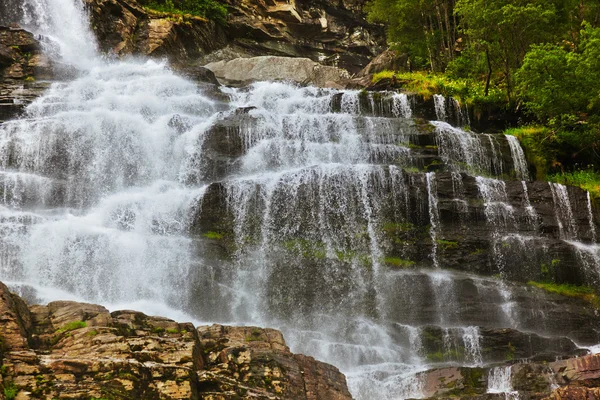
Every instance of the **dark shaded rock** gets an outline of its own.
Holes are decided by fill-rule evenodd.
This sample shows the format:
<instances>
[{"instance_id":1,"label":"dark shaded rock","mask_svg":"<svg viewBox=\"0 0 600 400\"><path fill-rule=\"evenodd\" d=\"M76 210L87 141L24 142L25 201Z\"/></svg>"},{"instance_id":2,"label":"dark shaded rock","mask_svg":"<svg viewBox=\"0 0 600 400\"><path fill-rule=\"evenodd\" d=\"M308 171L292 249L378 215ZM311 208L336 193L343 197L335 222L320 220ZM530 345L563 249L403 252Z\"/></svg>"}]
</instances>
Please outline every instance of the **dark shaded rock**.
<instances>
[{"instance_id":1,"label":"dark shaded rock","mask_svg":"<svg viewBox=\"0 0 600 400\"><path fill-rule=\"evenodd\" d=\"M217 86L221 86L214 74L210 69L204 67L198 66L195 67L190 66L179 69L175 67L177 71L187 78L197 82L201 82L213 84Z\"/></svg>"},{"instance_id":2,"label":"dark shaded rock","mask_svg":"<svg viewBox=\"0 0 600 400\"><path fill-rule=\"evenodd\" d=\"M397 50L388 49L375 57L367 66L354 76L357 77L362 77L371 76L376 73L386 70L395 71L404 71L407 67L408 55L404 54L399 54Z\"/></svg>"}]
</instances>

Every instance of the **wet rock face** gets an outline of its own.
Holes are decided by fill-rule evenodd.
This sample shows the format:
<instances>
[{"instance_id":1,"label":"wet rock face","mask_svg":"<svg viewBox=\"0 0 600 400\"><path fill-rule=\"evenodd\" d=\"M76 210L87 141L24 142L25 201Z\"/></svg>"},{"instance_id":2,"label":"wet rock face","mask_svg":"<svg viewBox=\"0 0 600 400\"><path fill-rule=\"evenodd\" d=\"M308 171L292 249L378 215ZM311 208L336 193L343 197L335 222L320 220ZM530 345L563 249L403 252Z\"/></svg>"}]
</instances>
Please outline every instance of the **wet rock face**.
<instances>
[{"instance_id":1,"label":"wet rock face","mask_svg":"<svg viewBox=\"0 0 600 400\"><path fill-rule=\"evenodd\" d=\"M519 398L532 399L558 400L569 399L575 400L596 399L599 393L598 388L600 381L600 355L590 355L582 357L547 363L519 363L508 367L486 368L445 368L428 371L422 374L424 385L423 394L428 398L435 399L458 398L483 400L504 399L511 397L510 391L518 391ZM493 386L499 382L493 376L502 368L504 389L509 393L485 393L490 390L499 390Z\"/></svg>"},{"instance_id":2,"label":"wet rock face","mask_svg":"<svg viewBox=\"0 0 600 400\"><path fill-rule=\"evenodd\" d=\"M47 87L47 83L38 83L35 79L47 79L53 75L53 68L47 59L41 54L39 44L32 34L19 28L12 28L0 26L0 122L13 118L21 113L24 107L40 95ZM0 15L3 15L1 8Z\"/></svg>"},{"instance_id":3,"label":"wet rock face","mask_svg":"<svg viewBox=\"0 0 600 400\"><path fill-rule=\"evenodd\" d=\"M179 323L161 317L149 317L136 311L118 311L110 313L103 306L65 301L53 302L45 306L27 306L22 299L8 291L7 287L0 283L0 335L3 344L2 363L2 387L15 389L22 398L103 398L112 396L125 399L242 399L251 398L325 400L351 399L344 376L334 367L305 356L291 353L279 331L259 328L214 326L196 328L190 323Z\"/></svg>"}]
</instances>

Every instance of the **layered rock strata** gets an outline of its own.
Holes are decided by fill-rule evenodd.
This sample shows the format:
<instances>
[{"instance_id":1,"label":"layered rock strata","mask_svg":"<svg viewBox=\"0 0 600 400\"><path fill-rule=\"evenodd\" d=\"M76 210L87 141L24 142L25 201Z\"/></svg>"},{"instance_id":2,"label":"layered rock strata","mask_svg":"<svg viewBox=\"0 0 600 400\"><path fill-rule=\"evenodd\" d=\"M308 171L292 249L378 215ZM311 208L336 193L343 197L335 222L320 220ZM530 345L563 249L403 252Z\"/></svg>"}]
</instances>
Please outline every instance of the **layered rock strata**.
<instances>
[{"instance_id":1,"label":"layered rock strata","mask_svg":"<svg viewBox=\"0 0 600 400\"><path fill-rule=\"evenodd\" d=\"M0 337L2 341L1 383L5 397L24 399L195 399L314 399L337 400L350 399L345 378L336 368L303 355L291 353L279 331L252 327L229 327L218 325L196 327L190 323L178 323L165 318L148 316L136 311L121 311L111 312L99 305L61 301L42 306L29 306L0 282Z\"/></svg>"}]
</instances>

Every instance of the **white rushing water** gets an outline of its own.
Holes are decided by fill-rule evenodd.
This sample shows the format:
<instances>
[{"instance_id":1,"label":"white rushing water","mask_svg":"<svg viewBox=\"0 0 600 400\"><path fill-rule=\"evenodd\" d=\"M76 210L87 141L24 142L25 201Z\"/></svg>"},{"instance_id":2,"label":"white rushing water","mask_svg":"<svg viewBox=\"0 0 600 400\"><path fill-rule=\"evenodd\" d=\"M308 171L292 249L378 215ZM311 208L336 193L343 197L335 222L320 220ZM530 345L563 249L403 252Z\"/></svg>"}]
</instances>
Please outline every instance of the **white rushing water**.
<instances>
[{"instance_id":1,"label":"white rushing water","mask_svg":"<svg viewBox=\"0 0 600 400\"><path fill-rule=\"evenodd\" d=\"M478 317L483 314L497 326L517 325L512 310L488 312L488 296L499 298L495 308L512 308L511 290L494 280L441 269L407 268L411 244L404 234L414 235L415 226L429 226L422 239L436 268L444 248L453 244L442 241L443 180L434 173L407 172L414 160L406 119L413 115L407 95L388 93L388 104L359 92L296 86L284 83L260 82L243 89L221 88L217 97L173 73L167 64L154 61L107 62L99 55L80 0L25 0L25 26L45 38L46 51L59 62L76 65L78 72L72 81L56 83L30 106L21 119L0 124L0 280L41 302L69 299L102 303L111 309L128 308L175 319L269 326L282 330L291 349L336 365L347 375L350 389L357 400L421 398L424 383L418 373L431 367L455 364L481 366L486 363ZM499 173L503 171L501 146L496 136L480 135L434 122L441 157L452 164L453 200L467 217L469 210L461 171L476 170ZM486 217L499 241L515 223L504 181L477 177ZM427 348L428 327L439 333L439 349ZM220 232L204 232L204 219L221 218L214 226ZM446 119L445 98L435 98L440 120ZM213 243L223 236L231 241L231 254L220 253L225 245ZM567 213L561 189L555 186L557 208ZM390 254L389 231L397 231L394 244L400 253ZM536 218L524 185L524 206ZM361 111L361 101L369 103L372 113ZM467 293L472 306L465 307L460 298ZM516 148L512 159L521 162Z\"/></svg>"}]
</instances>

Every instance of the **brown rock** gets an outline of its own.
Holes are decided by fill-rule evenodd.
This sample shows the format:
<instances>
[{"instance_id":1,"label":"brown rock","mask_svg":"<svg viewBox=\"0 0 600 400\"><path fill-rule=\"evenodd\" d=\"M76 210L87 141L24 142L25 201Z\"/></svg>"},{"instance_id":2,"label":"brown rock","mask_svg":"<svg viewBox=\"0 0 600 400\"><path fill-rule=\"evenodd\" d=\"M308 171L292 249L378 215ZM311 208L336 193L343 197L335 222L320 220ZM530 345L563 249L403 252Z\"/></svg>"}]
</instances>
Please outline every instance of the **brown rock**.
<instances>
[{"instance_id":1,"label":"brown rock","mask_svg":"<svg viewBox=\"0 0 600 400\"><path fill-rule=\"evenodd\" d=\"M292 354L286 346L281 332L270 329L215 326L196 328L190 323L178 323L167 318L153 317L134 311L118 311L111 314L102 306L66 301L53 302L45 306L31 306L30 310L25 303L0 283L0 334L8 351L2 356L3 380L12 381L19 390L17 398L41 398L80 399L111 397L126 399L210 399L257 399L350 399L345 379L337 369L308 357Z\"/></svg>"}]
</instances>

